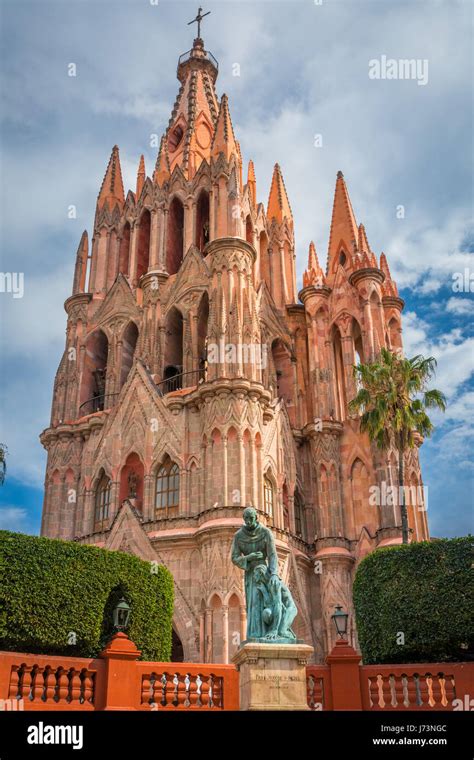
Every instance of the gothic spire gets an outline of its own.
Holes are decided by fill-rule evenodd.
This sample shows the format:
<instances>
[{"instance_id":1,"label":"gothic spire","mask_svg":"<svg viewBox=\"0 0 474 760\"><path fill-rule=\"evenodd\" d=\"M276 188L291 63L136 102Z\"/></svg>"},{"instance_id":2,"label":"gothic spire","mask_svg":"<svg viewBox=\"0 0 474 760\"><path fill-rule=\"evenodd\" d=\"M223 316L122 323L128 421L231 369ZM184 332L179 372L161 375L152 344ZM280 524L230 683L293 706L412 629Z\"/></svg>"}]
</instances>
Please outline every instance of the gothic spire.
<instances>
[{"instance_id":1,"label":"gothic spire","mask_svg":"<svg viewBox=\"0 0 474 760\"><path fill-rule=\"evenodd\" d=\"M240 152L239 147L235 138L233 127L230 115L227 95L223 94L222 96L211 149L212 157L217 158L222 152L227 162L233 153L240 161Z\"/></svg>"},{"instance_id":2,"label":"gothic spire","mask_svg":"<svg viewBox=\"0 0 474 760\"><path fill-rule=\"evenodd\" d=\"M270 221L273 217L280 225L285 218L290 222L293 218L283 178L279 164L275 163L268 202L267 213L267 217Z\"/></svg>"},{"instance_id":3,"label":"gothic spire","mask_svg":"<svg viewBox=\"0 0 474 760\"><path fill-rule=\"evenodd\" d=\"M344 177L340 170L337 175L330 232L328 251L328 273L334 273L339 263L343 263L353 255L358 242L359 234L355 217L352 207Z\"/></svg>"},{"instance_id":4,"label":"gothic spire","mask_svg":"<svg viewBox=\"0 0 474 760\"><path fill-rule=\"evenodd\" d=\"M205 50L203 40L198 36L194 41L192 49L179 57L177 76L181 84L173 109L165 135L171 174L178 165L189 180L194 176L203 160L210 161L211 146L218 112L218 101L214 85L217 77L218 65L211 53Z\"/></svg>"},{"instance_id":5,"label":"gothic spire","mask_svg":"<svg viewBox=\"0 0 474 760\"><path fill-rule=\"evenodd\" d=\"M256 178L255 173L254 164L252 160L250 160L248 166L247 184L250 198L252 204L255 208L257 204Z\"/></svg>"},{"instance_id":6,"label":"gothic spire","mask_svg":"<svg viewBox=\"0 0 474 760\"><path fill-rule=\"evenodd\" d=\"M88 255L88 234L86 230L84 230L81 237L79 245L77 250L72 293L74 295L85 292L86 273L87 271Z\"/></svg>"},{"instance_id":7,"label":"gothic spire","mask_svg":"<svg viewBox=\"0 0 474 760\"><path fill-rule=\"evenodd\" d=\"M111 210L116 204L123 205L125 198L119 154L119 149L116 144L113 148L99 193L97 203L98 208L102 208L107 201Z\"/></svg>"},{"instance_id":8,"label":"gothic spire","mask_svg":"<svg viewBox=\"0 0 474 760\"><path fill-rule=\"evenodd\" d=\"M306 270L303 275L303 286L306 287L313 285L320 288L325 282L325 276L319 262L315 246L313 241L311 241L309 246L308 265Z\"/></svg>"},{"instance_id":9,"label":"gothic spire","mask_svg":"<svg viewBox=\"0 0 474 760\"><path fill-rule=\"evenodd\" d=\"M161 186L170 176L170 169L166 138L167 137L163 136L160 143L160 147L155 166L153 177L154 182Z\"/></svg>"},{"instance_id":10,"label":"gothic spire","mask_svg":"<svg viewBox=\"0 0 474 760\"><path fill-rule=\"evenodd\" d=\"M138 201L138 199L145 183L146 176L145 163L143 153L140 157L140 159L137 173L136 188L136 197Z\"/></svg>"}]
</instances>

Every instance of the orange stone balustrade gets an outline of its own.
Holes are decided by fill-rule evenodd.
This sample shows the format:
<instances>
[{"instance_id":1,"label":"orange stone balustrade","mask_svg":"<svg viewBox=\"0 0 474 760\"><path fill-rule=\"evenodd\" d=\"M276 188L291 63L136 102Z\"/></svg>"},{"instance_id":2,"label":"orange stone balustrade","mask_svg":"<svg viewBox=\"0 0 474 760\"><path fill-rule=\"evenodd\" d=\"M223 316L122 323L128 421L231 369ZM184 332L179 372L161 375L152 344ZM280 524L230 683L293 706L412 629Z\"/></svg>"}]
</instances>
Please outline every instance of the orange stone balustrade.
<instances>
[{"instance_id":1,"label":"orange stone balustrade","mask_svg":"<svg viewBox=\"0 0 474 760\"><path fill-rule=\"evenodd\" d=\"M332 704L331 674L329 666L315 665L308 665L306 669L307 677L307 694L308 706L313 710L324 711L333 709Z\"/></svg>"},{"instance_id":2,"label":"orange stone balustrade","mask_svg":"<svg viewBox=\"0 0 474 760\"><path fill-rule=\"evenodd\" d=\"M474 663L430 663L428 664L374 665L360 667L360 682L362 698L362 709L374 711L383 710L387 711L422 710L453 711L453 701L457 699L464 702L466 695L474 695Z\"/></svg>"},{"instance_id":3,"label":"orange stone balustrade","mask_svg":"<svg viewBox=\"0 0 474 760\"><path fill-rule=\"evenodd\" d=\"M239 710L239 674L234 665L158 662L139 661L140 651L124 633L115 635L97 659L4 652L0 652L0 710L18 710L91 711L95 710L180 711L208 711ZM307 699L310 710L423 711L452 711L457 704L457 709L470 709L470 695L474 695L474 663L443 663L387 665L360 665L360 655L345 641L338 641L328 657L326 665L307 665Z\"/></svg>"},{"instance_id":4,"label":"orange stone balustrade","mask_svg":"<svg viewBox=\"0 0 474 760\"><path fill-rule=\"evenodd\" d=\"M85 711L98 709L99 693L98 688L103 680L106 663L100 659L94 659L0 652L0 700L8 700L10 708L4 703L4 709L11 709L15 702L21 703L19 709L32 710L78 710Z\"/></svg>"},{"instance_id":5,"label":"orange stone balustrade","mask_svg":"<svg viewBox=\"0 0 474 760\"><path fill-rule=\"evenodd\" d=\"M115 635L97 659L0 652L0 709L47 710L177 710L239 710L239 674L233 665L144 662L138 660L140 653L133 642L123 633Z\"/></svg>"}]
</instances>

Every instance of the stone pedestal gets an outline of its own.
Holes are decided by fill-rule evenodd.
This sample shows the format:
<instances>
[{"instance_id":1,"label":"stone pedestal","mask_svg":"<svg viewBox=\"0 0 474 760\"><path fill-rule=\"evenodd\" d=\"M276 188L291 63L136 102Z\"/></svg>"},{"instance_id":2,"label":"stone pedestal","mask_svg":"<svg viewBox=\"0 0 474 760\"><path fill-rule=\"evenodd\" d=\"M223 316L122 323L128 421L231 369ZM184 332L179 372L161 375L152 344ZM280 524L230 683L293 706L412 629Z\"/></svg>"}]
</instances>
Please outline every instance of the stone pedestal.
<instances>
[{"instance_id":1,"label":"stone pedestal","mask_svg":"<svg viewBox=\"0 0 474 760\"><path fill-rule=\"evenodd\" d=\"M308 710L307 698L306 665L313 652L313 647L303 644L245 643L235 654L232 659L240 673L240 710Z\"/></svg>"}]
</instances>

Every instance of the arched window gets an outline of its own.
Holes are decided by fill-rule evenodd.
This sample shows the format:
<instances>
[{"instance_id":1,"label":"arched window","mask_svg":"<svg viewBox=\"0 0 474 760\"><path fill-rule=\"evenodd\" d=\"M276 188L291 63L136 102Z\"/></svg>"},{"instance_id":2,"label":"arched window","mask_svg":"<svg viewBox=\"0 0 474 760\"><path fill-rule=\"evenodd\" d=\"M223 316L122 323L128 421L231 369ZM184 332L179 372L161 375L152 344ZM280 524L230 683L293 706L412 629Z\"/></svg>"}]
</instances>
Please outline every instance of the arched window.
<instances>
[{"instance_id":1,"label":"arched window","mask_svg":"<svg viewBox=\"0 0 474 760\"><path fill-rule=\"evenodd\" d=\"M339 264L344 267L345 264L347 259L345 252L342 249L339 255Z\"/></svg>"},{"instance_id":2,"label":"arched window","mask_svg":"<svg viewBox=\"0 0 474 760\"><path fill-rule=\"evenodd\" d=\"M179 498L180 478L178 465L167 458L158 471L156 481L156 487L155 506L157 510L164 510L166 514L162 514L157 516L168 516L170 509L176 509L179 505Z\"/></svg>"},{"instance_id":3,"label":"arched window","mask_svg":"<svg viewBox=\"0 0 474 760\"><path fill-rule=\"evenodd\" d=\"M134 356L138 338L138 329L135 323L132 320L128 325L123 334L122 347L122 357L120 379L120 388L122 388L128 377L131 368L133 364Z\"/></svg>"},{"instance_id":4,"label":"arched window","mask_svg":"<svg viewBox=\"0 0 474 760\"><path fill-rule=\"evenodd\" d=\"M84 368L81 387L81 397L80 416L85 415L104 410L110 405L106 403L112 399L105 396L107 370L108 352L108 338L102 330L98 329L87 338L85 346L86 350L85 353Z\"/></svg>"},{"instance_id":5,"label":"arched window","mask_svg":"<svg viewBox=\"0 0 474 760\"><path fill-rule=\"evenodd\" d=\"M136 279L138 285L140 279L148 270L149 264L150 246L151 215L149 210L145 209L140 218L138 239L137 252L137 266Z\"/></svg>"},{"instance_id":6,"label":"arched window","mask_svg":"<svg viewBox=\"0 0 474 760\"><path fill-rule=\"evenodd\" d=\"M334 387L336 402L336 418L342 421L345 419L346 413L346 394L343 357L341 336L338 328L334 326L333 333L333 342L334 364L335 374L334 383Z\"/></svg>"},{"instance_id":7,"label":"arched window","mask_svg":"<svg viewBox=\"0 0 474 760\"><path fill-rule=\"evenodd\" d=\"M171 203L168 214L166 262L168 274L172 275L177 272L183 259L184 221L184 208L182 203L178 197L174 197Z\"/></svg>"},{"instance_id":8,"label":"arched window","mask_svg":"<svg viewBox=\"0 0 474 760\"><path fill-rule=\"evenodd\" d=\"M182 377L180 376L183 371L183 318L181 312L173 306L166 317L166 335L164 359L163 380L167 381L162 388L164 393L166 393L180 389L182 386Z\"/></svg>"},{"instance_id":9,"label":"arched window","mask_svg":"<svg viewBox=\"0 0 474 760\"><path fill-rule=\"evenodd\" d=\"M209 313L209 298L207 292L204 292L199 305L198 312L197 329L198 337L197 344L198 352L197 361L200 372L198 380L205 379L207 362L207 337Z\"/></svg>"},{"instance_id":10,"label":"arched window","mask_svg":"<svg viewBox=\"0 0 474 760\"><path fill-rule=\"evenodd\" d=\"M204 190L200 193L196 208L196 218L195 239L195 243L201 252L203 252L204 248L209 241L209 194Z\"/></svg>"},{"instance_id":11,"label":"arched window","mask_svg":"<svg viewBox=\"0 0 474 760\"><path fill-rule=\"evenodd\" d=\"M119 258L119 272L125 275L129 275L129 259L130 247L131 229L130 224L128 221L123 228L121 239L120 241Z\"/></svg>"},{"instance_id":12,"label":"arched window","mask_svg":"<svg viewBox=\"0 0 474 760\"><path fill-rule=\"evenodd\" d=\"M304 539L305 538L304 523L304 511L303 502L301 497L298 491L296 491L294 497L294 509L295 527L295 531L296 535Z\"/></svg>"},{"instance_id":13,"label":"arched window","mask_svg":"<svg viewBox=\"0 0 474 760\"><path fill-rule=\"evenodd\" d=\"M290 355L288 350L280 339L273 340L271 349L273 362L275 373L276 394L279 398L283 398L287 404L291 405L293 398L293 369Z\"/></svg>"},{"instance_id":14,"label":"arched window","mask_svg":"<svg viewBox=\"0 0 474 760\"><path fill-rule=\"evenodd\" d=\"M268 476L264 476L264 510L267 515L271 518L273 518L274 508L274 491L272 482Z\"/></svg>"},{"instance_id":15,"label":"arched window","mask_svg":"<svg viewBox=\"0 0 474 760\"><path fill-rule=\"evenodd\" d=\"M282 490L283 512L283 517L284 529L290 532L289 502L288 490L285 482Z\"/></svg>"},{"instance_id":16,"label":"arched window","mask_svg":"<svg viewBox=\"0 0 474 760\"><path fill-rule=\"evenodd\" d=\"M95 504L95 523L102 523L108 519L110 506L111 494L111 482L107 475L103 472L96 489Z\"/></svg>"}]
</instances>

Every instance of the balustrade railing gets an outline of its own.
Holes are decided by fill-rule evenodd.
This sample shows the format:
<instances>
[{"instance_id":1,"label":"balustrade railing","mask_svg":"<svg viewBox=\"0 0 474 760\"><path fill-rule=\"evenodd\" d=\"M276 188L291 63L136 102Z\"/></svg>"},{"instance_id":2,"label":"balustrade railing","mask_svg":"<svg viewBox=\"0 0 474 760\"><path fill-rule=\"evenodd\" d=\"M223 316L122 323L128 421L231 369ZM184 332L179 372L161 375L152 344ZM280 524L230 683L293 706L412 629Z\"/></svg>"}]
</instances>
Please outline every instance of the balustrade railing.
<instances>
[{"instance_id":1,"label":"balustrade railing","mask_svg":"<svg viewBox=\"0 0 474 760\"><path fill-rule=\"evenodd\" d=\"M233 665L215 664L142 662L138 660L139 652L133 643L122 635L114 638L97 659L0 652L0 710L101 710L105 709L207 711L239 710L239 673ZM470 709L473 684L474 663L444 663L400 665L358 665L354 658L347 663L331 654L326 665L308 665L306 671L307 705L312 711L354 709L354 694L360 709L371 711L445 711Z\"/></svg>"}]
</instances>

